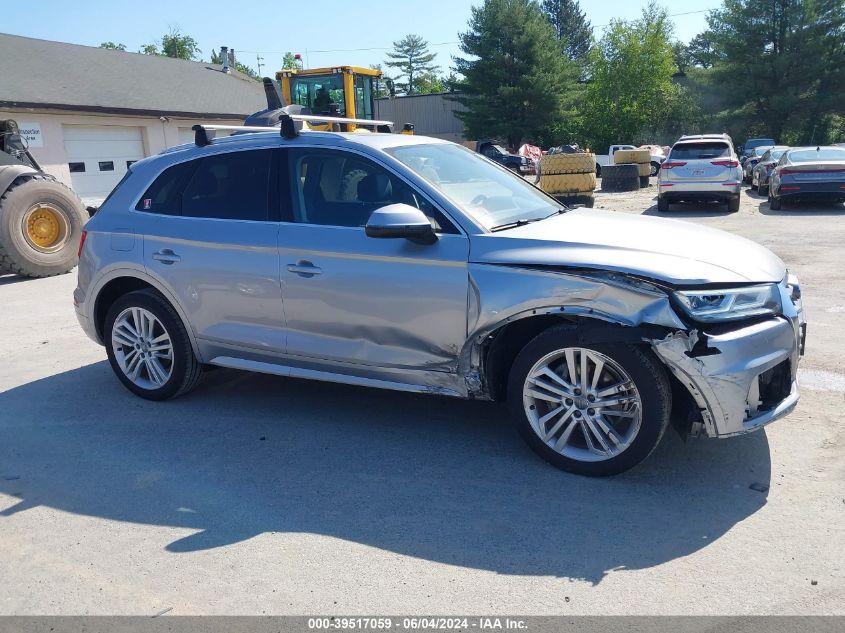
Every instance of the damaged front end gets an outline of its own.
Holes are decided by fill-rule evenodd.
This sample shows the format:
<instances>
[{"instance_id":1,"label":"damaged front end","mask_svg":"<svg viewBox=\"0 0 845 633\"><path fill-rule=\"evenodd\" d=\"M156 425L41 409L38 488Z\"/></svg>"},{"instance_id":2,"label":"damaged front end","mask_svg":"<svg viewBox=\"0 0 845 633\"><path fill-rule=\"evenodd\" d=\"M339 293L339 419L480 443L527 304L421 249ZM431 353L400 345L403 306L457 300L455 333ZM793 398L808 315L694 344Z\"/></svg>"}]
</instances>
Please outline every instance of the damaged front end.
<instances>
[{"instance_id":1,"label":"damaged front end","mask_svg":"<svg viewBox=\"0 0 845 633\"><path fill-rule=\"evenodd\" d=\"M797 368L806 329L797 281L792 277L776 285L780 297L778 313L730 322L698 323L690 319L674 298L676 290L664 284L625 274L531 266L472 265L471 270L471 294L468 313L471 336L458 361L470 397L496 398L502 385L495 385L499 345L507 330L526 326L533 319L553 319L570 323L582 342L647 344L677 380L675 416L682 419L678 428L684 434L725 437L753 431L789 413L798 402Z\"/></svg>"},{"instance_id":2,"label":"damaged front end","mask_svg":"<svg viewBox=\"0 0 845 633\"><path fill-rule=\"evenodd\" d=\"M651 341L652 349L689 392L701 414L701 421L693 422L691 431L713 437L728 437L755 430L791 412L799 399L797 380L798 361L802 353L806 327L800 301L795 302L785 289L784 314L745 324L674 332L661 340Z\"/></svg>"}]
</instances>

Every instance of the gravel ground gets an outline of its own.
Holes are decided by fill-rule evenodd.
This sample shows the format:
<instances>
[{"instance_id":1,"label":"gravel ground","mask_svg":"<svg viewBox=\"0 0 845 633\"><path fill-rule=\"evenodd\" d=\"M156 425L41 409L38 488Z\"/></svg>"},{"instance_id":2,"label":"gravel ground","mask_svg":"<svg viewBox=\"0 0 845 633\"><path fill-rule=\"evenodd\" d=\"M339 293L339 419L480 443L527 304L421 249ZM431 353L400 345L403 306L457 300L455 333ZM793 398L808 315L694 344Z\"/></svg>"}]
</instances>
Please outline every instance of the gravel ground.
<instances>
[{"instance_id":1,"label":"gravel ground","mask_svg":"<svg viewBox=\"0 0 845 633\"><path fill-rule=\"evenodd\" d=\"M154 614L171 607L170 614L490 613L511 614L845 614L845 452L843 444L845 293L845 208L799 208L772 213L762 199L744 192L741 211L732 215L719 208L674 207L667 215L740 233L773 248L802 279L809 324L808 350L801 370L802 399L795 413L758 433L729 440L682 440L670 432L646 464L614 479L592 480L557 472L534 457L510 428L500 406L223 371L213 372L196 392L173 402L154 404L129 395L111 374L103 350L83 337L70 306L75 274L44 280L0 279L0 614ZM654 186L631 194L596 194L596 207L656 215Z\"/></svg>"}]
</instances>

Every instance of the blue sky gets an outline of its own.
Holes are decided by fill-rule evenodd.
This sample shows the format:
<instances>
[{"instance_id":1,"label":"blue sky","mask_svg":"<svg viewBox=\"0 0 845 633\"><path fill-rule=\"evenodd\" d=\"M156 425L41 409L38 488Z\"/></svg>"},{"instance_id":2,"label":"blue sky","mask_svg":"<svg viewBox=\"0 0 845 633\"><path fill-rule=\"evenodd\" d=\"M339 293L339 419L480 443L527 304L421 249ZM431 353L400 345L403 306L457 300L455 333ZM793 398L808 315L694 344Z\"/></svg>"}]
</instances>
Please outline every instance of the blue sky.
<instances>
[{"instance_id":1,"label":"blue sky","mask_svg":"<svg viewBox=\"0 0 845 633\"><path fill-rule=\"evenodd\" d=\"M236 48L239 60L256 69L256 54L264 58L264 75L280 68L283 53L288 50L301 53L311 68L339 64L370 65L382 62L393 41L408 33L417 33L429 41L442 71L447 71L452 55L458 54L457 33L466 29L471 6L481 0L367 0L356 2L333 0L310 2L283 0L254 0L239 3L235 0L176 1L172 0L96 1L38 0L36 10L32 3L16 2L4 5L1 31L13 34L94 46L108 40L124 43L129 51L138 51L141 46L157 39L174 26L198 40L204 59L209 59L211 50L224 45ZM705 11L719 6L720 0L662 0L673 16L677 38L686 42L706 27ZM581 0L581 5L599 36L604 25L614 18L631 19L639 15L645 0Z\"/></svg>"}]
</instances>

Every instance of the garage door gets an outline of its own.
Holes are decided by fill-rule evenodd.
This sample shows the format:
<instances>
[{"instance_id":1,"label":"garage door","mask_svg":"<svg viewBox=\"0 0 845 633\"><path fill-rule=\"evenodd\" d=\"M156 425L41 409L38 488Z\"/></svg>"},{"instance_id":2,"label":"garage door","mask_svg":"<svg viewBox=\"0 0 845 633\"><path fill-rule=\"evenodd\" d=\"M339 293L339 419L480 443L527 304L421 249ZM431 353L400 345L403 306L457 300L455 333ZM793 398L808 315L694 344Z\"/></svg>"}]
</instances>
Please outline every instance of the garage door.
<instances>
[{"instance_id":1,"label":"garage door","mask_svg":"<svg viewBox=\"0 0 845 633\"><path fill-rule=\"evenodd\" d=\"M65 150L68 160L73 188L86 205L98 206L124 175L129 165L145 157L141 129L140 127L108 126L64 125L63 129Z\"/></svg>"}]
</instances>

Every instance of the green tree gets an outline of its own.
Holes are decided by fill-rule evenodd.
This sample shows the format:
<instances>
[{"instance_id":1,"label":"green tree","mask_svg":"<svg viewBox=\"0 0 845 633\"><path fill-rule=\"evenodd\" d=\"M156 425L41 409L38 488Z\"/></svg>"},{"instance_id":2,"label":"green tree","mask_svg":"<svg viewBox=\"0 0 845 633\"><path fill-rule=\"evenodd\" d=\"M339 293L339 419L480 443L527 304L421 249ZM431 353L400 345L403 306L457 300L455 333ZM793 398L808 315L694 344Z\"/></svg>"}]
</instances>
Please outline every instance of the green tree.
<instances>
[{"instance_id":1,"label":"green tree","mask_svg":"<svg viewBox=\"0 0 845 633\"><path fill-rule=\"evenodd\" d=\"M235 58L233 59L234 52L230 50L229 53L229 60L230 66L234 66L235 70L252 78L257 80L261 80L257 72L247 65L242 63ZM212 50L211 57L211 64L222 64L222 58L219 51Z\"/></svg>"},{"instance_id":2,"label":"green tree","mask_svg":"<svg viewBox=\"0 0 845 633\"><path fill-rule=\"evenodd\" d=\"M298 60L293 52L288 51L284 54L282 62L282 68L289 69L303 69L303 64L300 58Z\"/></svg>"},{"instance_id":3,"label":"green tree","mask_svg":"<svg viewBox=\"0 0 845 633\"><path fill-rule=\"evenodd\" d=\"M686 49L686 54L689 65L707 69L713 66L716 60L716 53L713 48L712 34L706 31L692 38Z\"/></svg>"},{"instance_id":4,"label":"green tree","mask_svg":"<svg viewBox=\"0 0 845 633\"><path fill-rule=\"evenodd\" d=\"M564 54L571 60L585 61L592 45L592 28L584 13L581 9L578 0L543 0L541 6L543 12L553 27L557 37L561 42Z\"/></svg>"},{"instance_id":5,"label":"green tree","mask_svg":"<svg viewBox=\"0 0 845 633\"><path fill-rule=\"evenodd\" d=\"M428 43L420 36L410 33L400 40L393 43L393 50L387 53L388 60L384 64L391 68L396 68L399 72L395 79L406 77L406 82L396 82L397 89L406 94L413 94L418 92L418 78L426 73L434 73L440 68L432 63L437 55L428 51Z\"/></svg>"},{"instance_id":6,"label":"green tree","mask_svg":"<svg viewBox=\"0 0 845 633\"><path fill-rule=\"evenodd\" d=\"M141 52L145 54L158 55L193 61L198 59L201 54L198 44L191 36L182 34L178 27L174 27L158 41L148 44L142 45Z\"/></svg>"},{"instance_id":7,"label":"green tree","mask_svg":"<svg viewBox=\"0 0 845 633\"><path fill-rule=\"evenodd\" d=\"M562 55L553 29L534 0L485 0L481 6L472 7L467 32L459 34L461 51L468 57L454 59L455 70L463 76L454 99L467 109L458 113L464 124L467 136L471 138L496 137L505 139L509 147L516 148L526 139L535 140L543 136L552 127L573 116L571 111L579 70L577 65Z\"/></svg>"},{"instance_id":8,"label":"green tree","mask_svg":"<svg viewBox=\"0 0 845 633\"><path fill-rule=\"evenodd\" d=\"M126 45L122 43L115 43L111 41L100 43L99 48L115 50L126 51Z\"/></svg>"},{"instance_id":9,"label":"green tree","mask_svg":"<svg viewBox=\"0 0 845 633\"><path fill-rule=\"evenodd\" d=\"M723 118L737 128L770 135L777 140L794 143L825 141L814 134L823 119L845 112L845 14L842 0L724 0L723 6L708 16L709 32L714 52L714 63L709 85L720 97L724 105Z\"/></svg>"},{"instance_id":10,"label":"green tree","mask_svg":"<svg viewBox=\"0 0 845 633\"><path fill-rule=\"evenodd\" d=\"M665 9L652 2L643 9L642 18L632 22L613 20L590 55L590 81L587 87L585 110L585 133L591 145L602 152L613 142L633 142L649 131L661 129L682 97L683 89L672 81L676 68L672 40L672 25Z\"/></svg>"},{"instance_id":11,"label":"green tree","mask_svg":"<svg viewBox=\"0 0 845 633\"><path fill-rule=\"evenodd\" d=\"M446 91L444 79L433 72L427 72L419 75L416 81L416 93L421 94L440 93Z\"/></svg>"}]
</instances>

